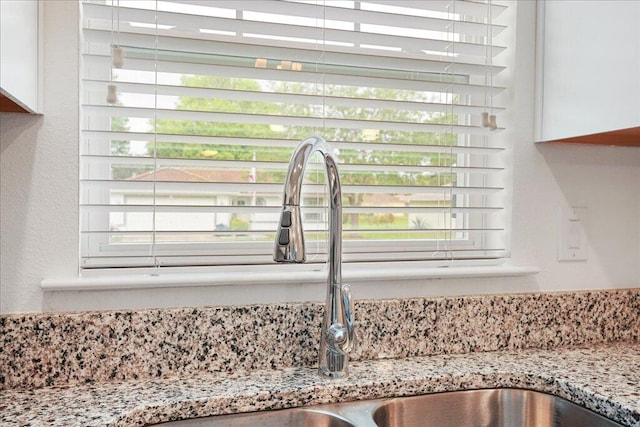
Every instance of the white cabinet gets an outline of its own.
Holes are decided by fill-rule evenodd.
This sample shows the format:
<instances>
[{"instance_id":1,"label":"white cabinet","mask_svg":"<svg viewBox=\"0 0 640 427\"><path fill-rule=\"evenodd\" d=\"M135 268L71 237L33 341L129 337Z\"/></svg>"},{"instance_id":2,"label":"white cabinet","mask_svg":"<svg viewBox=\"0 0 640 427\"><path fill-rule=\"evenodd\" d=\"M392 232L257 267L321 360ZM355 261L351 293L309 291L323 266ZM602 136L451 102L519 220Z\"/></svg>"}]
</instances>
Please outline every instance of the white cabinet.
<instances>
[{"instance_id":1,"label":"white cabinet","mask_svg":"<svg viewBox=\"0 0 640 427\"><path fill-rule=\"evenodd\" d=\"M587 0L583 1L549 0L539 1L538 7L537 124L536 141L591 142L605 144L640 145L640 1ZM584 137L594 134L603 134L598 136Z\"/></svg>"},{"instance_id":2,"label":"white cabinet","mask_svg":"<svg viewBox=\"0 0 640 427\"><path fill-rule=\"evenodd\" d=\"M21 112L40 112L39 88L39 0L0 0L0 111Z\"/></svg>"}]
</instances>

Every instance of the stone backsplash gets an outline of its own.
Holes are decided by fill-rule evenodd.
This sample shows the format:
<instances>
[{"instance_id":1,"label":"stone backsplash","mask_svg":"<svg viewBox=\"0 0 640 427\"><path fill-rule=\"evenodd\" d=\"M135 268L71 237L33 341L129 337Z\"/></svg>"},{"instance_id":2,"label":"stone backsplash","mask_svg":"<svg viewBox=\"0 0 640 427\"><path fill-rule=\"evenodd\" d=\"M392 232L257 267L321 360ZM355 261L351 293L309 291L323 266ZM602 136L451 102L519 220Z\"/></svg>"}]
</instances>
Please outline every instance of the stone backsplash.
<instances>
[{"instance_id":1,"label":"stone backsplash","mask_svg":"<svg viewBox=\"0 0 640 427\"><path fill-rule=\"evenodd\" d=\"M27 389L47 386L191 375L201 372L245 372L262 369L315 365L323 307L319 302L260 305L58 313L16 314L0 316L0 389ZM621 341L638 342L640 334L640 289L472 296L358 301L354 307L359 341L353 359L362 360L520 349L568 347Z\"/></svg>"}]
</instances>

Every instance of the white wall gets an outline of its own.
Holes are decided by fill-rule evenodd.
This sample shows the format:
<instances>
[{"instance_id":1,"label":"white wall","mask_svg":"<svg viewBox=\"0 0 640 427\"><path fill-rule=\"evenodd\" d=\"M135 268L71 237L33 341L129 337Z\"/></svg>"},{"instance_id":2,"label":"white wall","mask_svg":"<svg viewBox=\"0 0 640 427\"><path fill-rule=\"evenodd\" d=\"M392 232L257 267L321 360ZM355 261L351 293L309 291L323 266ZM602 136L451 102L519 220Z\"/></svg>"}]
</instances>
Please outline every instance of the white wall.
<instances>
[{"instance_id":1,"label":"white wall","mask_svg":"<svg viewBox=\"0 0 640 427\"><path fill-rule=\"evenodd\" d=\"M78 172L78 7L75 1L42 2L43 16L44 105L42 111L44 116L0 114L0 139L1 143L0 172L0 191L1 195L0 228L0 310L4 312L43 311L43 295L39 288L39 281L50 275L73 274L77 269Z\"/></svg>"},{"instance_id":2,"label":"white wall","mask_svg":"<svg viewBox=\"0 0 640 427\"><path fill-rule=\"evenodd\" d=\"M44 278L76 277L78 261L78 105L78 11L76 1L44 2L44 116L0 115L0 134L2 145L0 179L1 187L0 236L1 264L0 311L4 313L58 310L222 304L306 300L322 300L325 292L322 285L295 285L225 286L194 288L88 292L41 292L40 283ZM513 185L512 264L540 266L539 275L513 278L452 279L411 281L399 286L394 284L355 282L354 293L357 298L377 298L422 295L443 295L640 287L640 148L533 145L533 75L534 23L525 21L517 27L520 34L519 52L531 53L517 62L516 125L513 131ZM563 205L587 206L589 210L588 227L589 253L587 262L560 263L556 261L557 215ZM519 15L534 16L534 2L518 2Z\"/></svg>"}]
</instances>

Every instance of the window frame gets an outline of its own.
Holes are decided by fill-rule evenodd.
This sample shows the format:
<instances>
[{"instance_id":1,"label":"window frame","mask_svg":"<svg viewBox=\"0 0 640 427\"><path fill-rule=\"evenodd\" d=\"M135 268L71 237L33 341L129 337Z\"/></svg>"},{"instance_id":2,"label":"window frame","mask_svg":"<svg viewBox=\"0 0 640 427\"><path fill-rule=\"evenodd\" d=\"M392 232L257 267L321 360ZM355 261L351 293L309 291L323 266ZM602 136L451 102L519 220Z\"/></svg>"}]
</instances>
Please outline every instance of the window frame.
<instances>
[{"instance_id":1,"label":"window frame","mask_svg":"<svg viewBox=\"0 0 640 427\"><path fill-rule=\"evenodd\" d=\"M88 253L98 255L110 254L117 249L118 252L129 253L147 254L151 253L160 258L166 253L172 250L178 254L189 252L198 252L207 248L209 256L221 256L231 254L243 254L247 246L258 246L267 248L272 246L272 242L240 242L201 244L182 244L178 243L166 244L155 242L153 250L148 244L131 243L127 244L113 244L106 240L88 249ZM383 241L380 247L374 246L379 242L351 242L345 238L344 245L344 262L352 262L379 261L380 254L387 254L387 261L392 262L405 260L401 254L408 247L415 247L421 244L424 251L434 251L442 244L442 240L426 241ZM482 231L472 231L476 227L469 223L468 217L462 216L462 222L466 223L464 227L472 230L464 233L464 237L456 241L452 249L470 249L485 239ZM355 253L361 252L365 249L373 255L369 260L353 257ZM456 260L454 264L470 265L474 264L475 260ZM433 265L445 262L453 263L451 259L445 258L436 260ZM143 271L152 271L157 267L149 267L136 269ZM239 265L243 262L240 260L229 265ZM477 196L471 195L465 195L466 200ZM209 250L211 245L216 246L214 251ZM89 266L85 264L80 266L85 270ZM393 257L390 253L399 253L397 257ZM88 245L84 239L81 244ZM318 244L318 248L323 248L322 244ZM99 268L95 271L105 270L103 268ZM454 240L449 240L450 245ZM193 265L198 266L198 261ZM453 193L450 194L453 199Z\"/></svg>"}]
</instances>

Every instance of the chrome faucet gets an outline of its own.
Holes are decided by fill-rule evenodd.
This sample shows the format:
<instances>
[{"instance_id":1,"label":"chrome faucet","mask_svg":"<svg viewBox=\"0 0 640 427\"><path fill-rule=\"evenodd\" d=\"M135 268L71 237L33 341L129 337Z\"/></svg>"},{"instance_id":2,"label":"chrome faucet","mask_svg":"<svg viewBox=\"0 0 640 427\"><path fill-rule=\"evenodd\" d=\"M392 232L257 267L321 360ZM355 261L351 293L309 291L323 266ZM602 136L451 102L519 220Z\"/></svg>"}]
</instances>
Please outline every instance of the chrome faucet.
<instances>
[{"instance_id":1,"label":"chrome faucet","mask_svg":"<svg viewBox=\"0 0 640 427\"><path fill-rule=\"evenodd\" d=\"M282 263L304 263L306 259L300 203L304 172L308 161L313 153L318 152L322 155L326 169L330 198L328 279L327 284L327 296L323 321L319 352L319 373L324 376L335 378L345 377L348 373L348 354L353 350L356 339L354 324L353 303L350 286L342 283L341 259L342 255L342 211L341 188L336 159L330 146L322 138L316 136L305 139L299 144L291 158L285 181L283 208L275 241L274 261Z\"/></svg>"}]
</instances>

